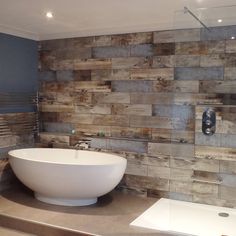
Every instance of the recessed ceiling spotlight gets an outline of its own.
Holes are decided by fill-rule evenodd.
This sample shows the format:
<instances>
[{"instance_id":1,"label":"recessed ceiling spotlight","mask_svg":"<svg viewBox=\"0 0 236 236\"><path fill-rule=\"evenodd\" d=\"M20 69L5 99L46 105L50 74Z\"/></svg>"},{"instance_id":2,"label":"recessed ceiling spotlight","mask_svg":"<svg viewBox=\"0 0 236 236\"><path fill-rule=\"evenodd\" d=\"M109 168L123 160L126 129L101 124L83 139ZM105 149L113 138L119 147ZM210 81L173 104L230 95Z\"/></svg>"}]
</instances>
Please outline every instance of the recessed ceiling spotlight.
<instances>
[{"instance_id":1,"label":"recessed ceiling spotlight","mask_svg":"<svg viewBox=\"0 0 236 236\"><path fill-rule=\"evenodd\" d=\"M230 38L233 40L236 38L233 36Z\"/></svg>"},{"instance_id":2,"label":"recessed ceiling spotlight","mask_svg":"<svg viewBox=\"0 0 236 236\"><path fill-rule=\"evenodd\" d=\"M223 20L221 19L216 20L219 22L217 23L221 23Z\"/></svg>"},{"instance_id":3,"label":"recessed ceiling spotlight","mask_svg":"<svg viewBox=\"0 0 236 236\"><path fill-rule=\"evenodd\" d=\"M49 11L49 12L46 13L46 17L49 18L53 18L53 13Z\"/></svg>"}]
</instances>

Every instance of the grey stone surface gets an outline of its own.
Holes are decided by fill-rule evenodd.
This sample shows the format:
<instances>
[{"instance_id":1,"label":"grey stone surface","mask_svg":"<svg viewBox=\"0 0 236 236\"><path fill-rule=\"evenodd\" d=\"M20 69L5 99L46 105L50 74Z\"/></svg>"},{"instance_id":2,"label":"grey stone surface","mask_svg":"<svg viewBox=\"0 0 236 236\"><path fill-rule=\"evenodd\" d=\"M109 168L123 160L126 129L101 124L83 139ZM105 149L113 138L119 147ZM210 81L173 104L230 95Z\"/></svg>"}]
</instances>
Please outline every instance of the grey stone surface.
<instances>
[{"instance_id":1,"label":"grey stone surface","mask_svg":"<svg viewBox=\"0 0 236 236\"><path fill-rule=\"evenodd\" d=\"M151 92L152 90L152 81L112 81L111 87L113 92Z\"/></svg>"},{"instance_id":2,"label":"grey stone surface","mask_svg":"<svg viewBox=\"0 0 236 236\"><path fill-rule=\"evenodd\" d=\"M115 46L113 47L96 47L92 49L92 56L95 58L109 58L124 57L128 57L130 54L130 47L128 46Z\"/></svg>"},{"instance_id":3,"label":"grey stone surface","mask_svg":"<svg viewBox=\"0 0 236 236\"><path fill-rule=\"evenodd\" d=\"M57 71L56 74L57 81L72 81L74 78L74 72L71 70L60 70L62 71Z\"/></svg>"},{"instance_id":4,"label":"grey stone surface","mask_svg":"<svg viewBox=\"0 0 236 236\"><path fill-rule=\"evenodd\" d=\"M182 193L170 192L169 194L169 198L172 199L176 200L185 201L190 202L188 201L192 202L192 195Z\"/></svg>"},{"instance_id":5,"label":"grey stone surface","mask_svg":"<svg viewBox=\"0 0 236 236\"><path fill-rule=\"evenodd\" d=\"M57 80L56 79L56 72L54 71L43 71L39 72L39 80L41 81L45 81L49 82Z\"/></svg>"},{"instance_id":6,"label":"grey stone surface","mask_svg":"<svg viewBox=\"0 0 236 236\"><path fill-rule=\"evenodd\" d=\"M72 131L74 128L72 124L70 123L64 123L48 122L44 122L43 125L43 130L46 132L51 132L68 133L72 133Z\"/></svg>"},{"instance_id":7,"label":"grey stone surface","mask_svg":"<svg viewBox=\"0 0 236 236\"><path fill-rule=\"evenodd\" d=\"M225 67L224 72L224 79L227 80L236 80L236 67Z\"/></svg>"},{"instance_id":8,"label":"grey stone surface","mask_svg":"<svg viewBox=\"0 0 236 236\"><path fill-rule=\"evenodd\" d=\"M153 45L151 44L142 44L138 45L132 45L131 47L130 56L136 57L143 56L152 56L153 54Z\"/></svg>"},{"instance_id":9,"label":"grey stone surface","mask_svg":"<svg viewBox=\"0 0 236 236\"><path fill-rule=\"evenodd\" d=\"M224 71L223 67L219 67L201 68L187 68L183 67L183 68L178 67L176 68L175 69L175 79L180 80L222 80Z\"/></svg>"},{"instance_id":10,"label":"grey stone surface","mask_svg":"<svg viewBox=\"0 0 236 236\"><path fill-rule=\"evenodd\" d=\"M225 53L225 40L218 40L214 41L205 41L204 43L206 44L207 48L209 54L212 54L217 53L215 54L221 53Z\"/></svg>"},{"instance_id":11,"label":"grey stone surface","mask_svg":"<svg viewBox=\"0 0 236 236\"><path fill-rule=\"evenodd\" d=\"M236 53L236 40L227 40L226 43L226 53ZM235 32L236 34L236 29Z\"/></svg>"},{"instance_id":12,"label":"grey stone surface","mask_svg":"<svg viewBox=\"0 0 236 236\"><path fill-rule=\"evenodd\" d=\"M158 44L154 44L154 50L153 48L154 54L154 55L158 56L162 56L173 55L175 54L175 43L156 43Z\"/></svg>"},{"instance_id":13,"label":"grey stone surface","mask_svg":"<svg viewBox=\"0 0 236 236\"><path fill-rule=\"evenodd\" d=\"M128 58L122 57L124 58L112 58L112 68L115 69L124 69L133 68L131 69L138 68L150 68L150 67L152 60L151 61L150 57L126 57Z\"/></svg>"},{"instance_id":14,"label":"grey stone surface","mask_svg":"<svg viewBox=\"0 0 236 236\"><path fill-rule=\"evenodd\" d=\"M221 141L221 146L224 147L232 148L236 148L236 135L230 134L222 134Z\"/></svg>"},{"instance_id":15,"label":"grey stone surface","mask_svg":"<svg viewBox=\"0 0 236 236\"><path fill-rule=\"evenodd\" d=\"M235 36L236 32L236 26L224 26L222 27L214 27L210 28L210 31L204 28L201 29L201 40L218 40L229 39L233 36Z\"/></svg>"},{"instance_id":16,"label":"grey stone surface","mask_svg":"<svg viewBox=\"0 0 236 236\"><path fill-rule=\"evenodd\" d=\"M221 145L221 134L215 134L211 136L207 136L202 133L196 133L195 136L195 144L198 145L213 146L220 147Z\"/></svg>"},{"instance_id":17,"label":"grey stone surface","mask_svg":"<svg viewBox=\"0 0 236 236\"><path fill-rule=\"evenodd\" d=\"M91 48L80 48L82 47L76 48L64 48L62 47L54 52L55 55L57 60L72 59L86 59L91 58Z\"/></svg>"},{"instance_id":18,"label":"grey stone surface","mask_svg":"<svg viewBox=\"0 0 236 236\"><path fill-rule=\"evenodd\" d=\"M232 53L230 54L226 54L225 57L225 66L228 67L236 67L236 53Z\"/></svg>"},{"instance_id":19,"label":"grey stone surface","mask_svg":"<svg viewBox=\"0 0 236 236\"><path fill-rule=\"evenodd\" d=\"M122 139L118 139L110 138L112 139L106 138L92 138L91 141L91 148L98 148L111 150L118 151L134 152L139 153L146 153L147 151L147 142L137 141L127 140Z\"/></svg>"},{"instance_id":20,"label":"grey stone surface","mask_svg":"<svg viewBox=\"0 0 236 236\"><path fill-rule=\"evenodd\" d=\"M234 201L235 200L236 192L236 188L232 187L224 186L219 186L219 197L222 199L232 201L232 200ZM235 205L236 204L231 204L231 207L234 207Z\"/></svg>"},{"instance_id":21,"label":"grey stone surface","mask_svg":"<svg viewBox=\"0 0 236 236\"><path fill-rule=\"evenodd\" d=\"M195 136L195 144L198 145L212 146L219 147L232 148L236 148L236 135L232 134L215 134L211 136L207 136L202 133L196 133ZM217 128L217 123L216 126Z\"/></svg>"},{"instance_id":22,"label":"grey stone surface","mask_svg":"<svg viewBox=\"0 0 236 236\"><path fill-rule=\"evenodd\" d=\"M232 174L236 175L236 162L234 161L220 161L220 173Z\"/></svg>"},{"instance_id":23,"label":"grey stone surface","mask_svg":"<svg viewBox=\"0 0 236 236\"><path fill-rule=\"evenodd\" d=\"M152 67L157 68L163 68L170 67L174 67L175 57L174 55L169 55L171 56L157 56L153 57L153 63Z\"/></svg>"},{"instance_id":24,"label":"grey stone surface","mask_svg":"<svg viewBox=\"0 0 236 236\"><path fill-rule=\"evenodd\" d=\"M225 62L225 55L223 54L211 54L207 55L202 55L200 61L200 66L203 67L215 67L224 66Z\"/></svg>"},{"instance_id":25,"label":"grey stone surface","mask_svg":"<svg viewBox=\"0 0 236 236\"><path fill-rule=\"evenodd\" d=\"M93 41L93 45L94 47L105 46L111 46L111 36L109 35L105 35L103 36L95 36Z\"/></svg>"},{"instance_id":26,"label":"grey stone surface","mask_svg":"<svg viewBox=\"0 0 236 236\"><path fill-rule=\"evenodd\" d=\"M113 150L126 151L130 152L145 153L147 152L147 142L143 142L127 140L112 139L108 139L107 144L107 148Z\"/></svg>"},{"instance_id":27,"label":"grey stone surface","mask_svg":"<svg viewBox=\"0 0 236 236\"><path fill-rule=\"evenodd\" d=\"M156 31L158 32L154 32L153 35L153 42L156 43L161 43L174 42L174 31Z\"/></svg>"},{"instance_id":28,"label":"grey stone surface","mask_svg":"<svg viewBox=\"0 0 236 236\"><path fill-rule=\"evenodd\" d=\"M34 234L30 234L15 230L7 228L8 227L0 227L0 235L7 236L35 236Z\"/></svg>"},{"instance_id":29,"label":"grey stone surface","mask_svg":"<svg viewBox=\"0 0 236 236\"><path fill-rule=\"evenodd\" d=\"M91 141L90 146L91 144L91 148L107 149L107 139L96 138L92 138Z\"/></svg>"},{"instance_id":30,"label":"grey stone surface","mask_svg":"<svg viewBox=\"0 0 236 236\"><path fill-rule=\"evenodd\" d=\"M221 185L225 186L232 187L236 188L236 175L233 175L225 174L222 173L220 174L219 175L221 179L222 180Z\"/></svg>"},{"instance_id":31,"label":"grey stone surface","mask_svg":"<svg viewBox=\"0 0 236 236\"><path fill-rule=\"evenodd\" d=\"M234 94L236 90L236 82L235 80L219 81L212 80L210 81L200 81L199 88L200 93L212 93L223 94L223 96L227 94Z\"/></svg>"},{"instance_id":32,"label":"grey stone surface","mask_svg":"<svg viewBox=\"0 0 236 236\"><path fill-rule=\"evenodd\" d=\"M184 235L175 233L171 234L163 232L154 232L149 229L143 229L136 227L130 227L129 223L135 219L158 200L158 198L144 198L137 195L138 189L136 192L136 197L132 192L132 188L131 187L126 190L131 194L121 193L118 191L113 191L107 195L99 198L97 203L92 206L76 207L65 207L40 203L40 202L33 198L31 194L19 188L13 188L12 190L5 193L5 197L1 196L0 198L2 210L6 213L1 216L2 224L5 220L9 227L16 227L16 218L20 229L24 228L27 232L42 236L42 230L45 235L86 235L121 236L126 236L130 235L135 236L184 236ZM155 184L149 184L151 182L143 180L142 183L146 188L148 183L151 187ZM138 180L131 181L136 183L140 182L138 178ZM164 182L162 179L155 182ZM133 193L135 192L135 186L133 189ZM160 183L156 183L157 187Z\"/></svg>"},{"instance_id":33,"label":"grey stone surface","mask_svg":"<svg viewBox=\"0 0 236 236\"><path fill-rule=\"evenodd\" d=\"M200 29L184 29L182 30L175 30L174 33L174 41L177 42L185 42L196 41L200 41Z\"/></svg>"},{"instance_id":34,"label":"grey stone surface","mask_svg":"<svg viewBox=\"0 0 236 236\"><path fill-rule=\"evenodd\" d=\"M114 69L115 70L93 70L91 74L92 81L93 80L105 81L116 80L129 80L130 78L130 71L128 70L121 70L123 69L118 70Z\"/></svg>"},{"instance_id":35,"label":"grey stone surface","mask_svg":"<svg viewBox=\"0 0 236 236\"><path fill-rule=\"evenodd\" d=\"M193 119L194 115L194 110L193 106L189 106L173 105L153 105L153 115L156 116L174 118L178 118L184 120Z\"/></svg>"},{"instance_id":36,"label":"grey stone surface","mask_svg":"<svg viewBox=\"0 0 236 236\"><path fill-rule=\"evenodd\" d=\"M175 66L178 67L199 67L200 65L200 56L198 55L175 55Z\"/></svg>"}]
</instances>

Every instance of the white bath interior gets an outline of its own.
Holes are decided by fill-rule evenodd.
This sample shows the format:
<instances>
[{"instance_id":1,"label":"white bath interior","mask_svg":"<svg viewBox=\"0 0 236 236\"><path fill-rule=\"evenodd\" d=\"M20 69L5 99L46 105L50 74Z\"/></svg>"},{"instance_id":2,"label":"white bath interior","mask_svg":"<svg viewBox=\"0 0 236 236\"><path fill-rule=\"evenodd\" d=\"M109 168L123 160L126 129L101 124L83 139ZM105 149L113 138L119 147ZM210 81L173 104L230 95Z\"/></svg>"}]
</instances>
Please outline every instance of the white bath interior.
<instances>
[{"instance_id":1,"label":"white bath interior","mask_svg":"<svg viewBox=\"0 0 236 236\"><path fill-rule=\"evenodd\" d=\"M115 155L97 152L77 150L59 149L29 148L31 149L22 149L11 151L9 153L11 167L16 175L24 184L35 192L35 197L39 200L48 203L60 205L77 206L88 205L96 203L98 197L110 192L120 181L125 171L127 161L123 158Z\"/></svg>"},{"instance_id":2,"label":"white bath interior","mask_svg":"<svg viewBox=\"0 0 236 236\"><path fill-rule=\"evenodd\" d=\"M173 200L162 198L153 205L142 214L129 225L134 226L147 228L159 231L164 231L170 233L191 235L198 236L220 236L224 235L231 236L236 236L236 209L215 206L181 201ZM219 216L219 213L227 213L229 217L223 217Z\"/></svg>"}]
</instances>

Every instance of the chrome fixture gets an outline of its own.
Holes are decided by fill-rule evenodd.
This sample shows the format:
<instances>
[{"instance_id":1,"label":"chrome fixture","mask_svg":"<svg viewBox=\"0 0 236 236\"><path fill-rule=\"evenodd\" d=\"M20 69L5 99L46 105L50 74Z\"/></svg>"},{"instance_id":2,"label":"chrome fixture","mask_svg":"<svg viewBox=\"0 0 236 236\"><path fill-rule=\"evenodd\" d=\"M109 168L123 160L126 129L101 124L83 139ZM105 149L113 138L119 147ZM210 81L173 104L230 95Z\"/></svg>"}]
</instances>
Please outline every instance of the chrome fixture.
<instances>
[{"instance_id":1,"label":"chrome fixture","mask_svg":"<svg viewBox=\"0 0 236 236\"><path fill-rule=\"evenodd\" d=\"M217 214L221 217L229 217L229 214L224 212L221 212Z\"/></svg>"},{"instance_id":2,"label":"chrome fixture","mask_svg":"<svg viewBox=\"0 0 236 236\"><path fill-rule=\"evenodd\" d=\"M82 141L78 141L74 146L75 149L82 150L86 150L90 148L90 142L87 140L80 140Z\"/></svg>"},{"instance_id":3,"label":"chrome fixture","mask_svg":"<svg viewBox=\"0 0 236 236\"><path fill-rule=\"evenodd\" d=\"M210 136L214 134L216 130L216 115L214 110L210 108L206 109L203 113L202 118L202 132L206 135Z\"/></svg>"}]
</instances>

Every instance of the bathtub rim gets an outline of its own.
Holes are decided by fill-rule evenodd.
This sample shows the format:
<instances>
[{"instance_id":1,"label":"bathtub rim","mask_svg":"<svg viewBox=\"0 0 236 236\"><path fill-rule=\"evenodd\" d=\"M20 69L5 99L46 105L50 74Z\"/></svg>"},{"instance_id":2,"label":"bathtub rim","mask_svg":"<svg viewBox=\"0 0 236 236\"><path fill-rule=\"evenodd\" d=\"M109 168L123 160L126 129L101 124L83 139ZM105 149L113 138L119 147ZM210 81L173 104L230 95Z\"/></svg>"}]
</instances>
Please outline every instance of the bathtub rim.
<instances>
[{"instance_id":1,"label":"bathtub rim","mask_svg":"<svg viewBox=\"0 0 236 236\"><path fill-rule=\"evenodd\" d=\"M104 152L97 151L81 150L61 148L21 148L19 149L15 149L8 152L9 161L14 158L37 163L41 163L57 165L76 166L86 167L90 167L109 166L114 166L120 164L125 164L126 167L127 165L127 159L121 156L122 155L108 153ZM87 152L104 154L108 156L112 156L116 158L117 160L111 163L106 163L106 162L99 164L95 164L91 163L91 164L67 162L55 162L44 160L37 160L30 158L17 156L12 154L13 152L23 150L33 150L31 149L46 150L67 150L80 151Z\"/></svg>"}]
</instances>

